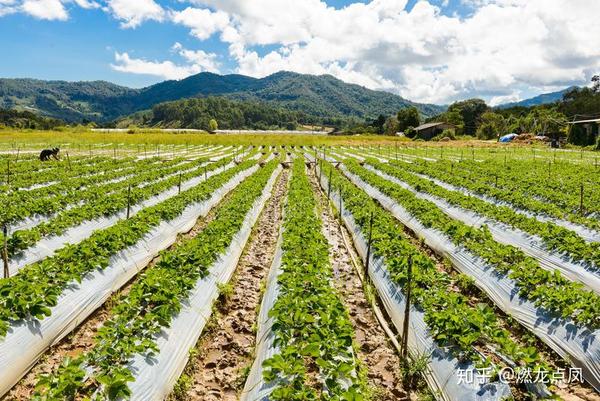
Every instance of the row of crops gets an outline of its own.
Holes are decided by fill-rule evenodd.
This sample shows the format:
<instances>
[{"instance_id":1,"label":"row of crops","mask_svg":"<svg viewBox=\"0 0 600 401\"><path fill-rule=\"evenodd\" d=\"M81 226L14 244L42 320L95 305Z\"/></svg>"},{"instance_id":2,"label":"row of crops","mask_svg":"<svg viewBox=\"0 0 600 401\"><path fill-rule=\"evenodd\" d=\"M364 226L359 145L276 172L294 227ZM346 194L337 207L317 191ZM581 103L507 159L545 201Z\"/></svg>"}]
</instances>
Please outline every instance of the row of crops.
<instances>
[{"instance_id":1,"label":"row of crops","mask_svg":"<svg viewBox=\"0 0 600 401\"><path fill-rule=\"evenodd\" d=\"M61 363L35 377L36 389L29 397L41 400L110 399L157 400L169 397L212 316L223 287L233 280L239 260L284 168L291 169L279 237L264 287L258 316L252 363L238 393L243 400L377 400L377 392L369 383L369 369L359 358L356 333L345 301L333 284L336 278L318 206L318 197L328 197L361 260L366 279L395 337L408 347L407 365L424 365L419 372L434 398L448 400L492 400L561 397L576 393L593 400L600 388L600 277L599 178L594 166L536 158L458 158L456 149L436 158L416 152L399 156L397 148L334 148L202 146L166 154L76 155L58 162L41 163L32 155L2 156L4 181L0 219L7 231L0 238L9 275L0 280L0 396L7 393L53 346L69 340L68 336L101 306L107 313L89 344L75 355L61 356ZM191 235L182 236L210 214L211 218ZM315 192L311 180L321 187ZM113 295L126 285L127 291Z\"/></svg>"}]
</instances>

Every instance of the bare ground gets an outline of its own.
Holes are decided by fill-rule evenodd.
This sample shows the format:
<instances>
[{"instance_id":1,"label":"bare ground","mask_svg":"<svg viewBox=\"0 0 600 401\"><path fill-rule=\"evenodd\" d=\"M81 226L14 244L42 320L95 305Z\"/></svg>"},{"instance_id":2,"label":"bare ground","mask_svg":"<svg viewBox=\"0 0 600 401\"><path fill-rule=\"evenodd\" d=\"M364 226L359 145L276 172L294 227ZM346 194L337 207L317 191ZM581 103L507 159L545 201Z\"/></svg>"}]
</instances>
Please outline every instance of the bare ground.
<instances>
[{"instance_id":1,"label":"bare ground","mask_svg":"<svg viewBox=\"0 0 600 401\"><path fill-rule=\"evenodd\" d=\"M287 191L287 184L289 177L289 170L283 170L271 197L261 215L241 258L231 284L232 293L220 301L197 345L176 388L169 398L171 400L201 400L206 401L227 400L237 400L246 378L247 372L253 361L255 344L255 326L262 295L261 289L272 261L282 219L282 207Z\"/></svg>"},{"instance_id":2,"label":"bare ground","mask_svg":"<svg viewBox=\"0 0 600 401\"><path fill-rule=\"evenodd\" d=\"M402 388L402 380L400 368L400 357L379 323L371 306L365 295L362 282L353 264L351 253L356 251L347 248L342 233L343 229L331 212L326 198L320 190L313 174L309 173L311 183L320 205L321 218L323 222L323 231L330 245L330 259L334 273L334 284L341 294L344 302L349 311L351 320L355 329L355 340L359 347L358 356L367 369L369 385L374 391L374 399L384 401L407 399L407 394ZM358 261L358 257L354 253L354 259Z\"/></svg>"},{"instance_id":3,"label":"bare ground","mask_svg":"<svg viewBox=\"0 0 600 401\"><path fill-rule=\"evenodd\" d=\"M90 350L94 345L94 338L98 330L111 316L110 312L121 295L126 295L133 284L137 279L137 275L116 293L112 295L109 299L70 334L63 339L56 345L50 348L40 360L1 400L5 401L28 400L32 398L39 375L51 373L56 370L65 357L76 357ZM168 249L172 249L181 243L194 237L203 230L208 223L214 219L215 207L205 217L198 219L195 225L189 232L181 234L173 245ZM161 258L156 256L146 268L152 268ZM229 194L224 197L223 201L227 199Z\"/></svg>"}]
</instances>

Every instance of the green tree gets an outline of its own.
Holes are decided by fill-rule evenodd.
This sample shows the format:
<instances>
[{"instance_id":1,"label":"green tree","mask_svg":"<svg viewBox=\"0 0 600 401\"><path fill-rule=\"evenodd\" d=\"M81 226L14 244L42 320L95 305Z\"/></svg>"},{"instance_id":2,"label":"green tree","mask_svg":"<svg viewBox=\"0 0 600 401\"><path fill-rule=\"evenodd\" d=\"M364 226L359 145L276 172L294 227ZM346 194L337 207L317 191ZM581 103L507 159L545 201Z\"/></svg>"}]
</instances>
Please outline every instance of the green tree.
<instances>
[{"instance_id":1,"label":"green tree","mask_svg":"<svg viewBox=\"0 0 600 401\"><path fill-rule=\"evenodd\" d=\"M384 133L387 135L395 135L396 132L398 132L399 126L398 121L396 117L392 116L393 117L388 117L384 125Z\"/></svg>"},{"instance_id":2,"label":"green tree","mask_svg":"<svg viewBox=\"0 0 600 401\"><path fill-rule=\"evenodd\" d=\"M421 124L420 119L420 114L417 108L413 106L407 108L401 109L397 114L398 130L403 132L410 127L417 127Z\"/></svg>"},{"instance_id":3,"label":"green tree","mask_svg":"<svg viewBox=\"0 0 600 401\"><path fill-rule=\"evenodd\" d=\"M506 133L504 132L505 126L505 122L503 116L499 114L492 112L488 111L481 115L481 122L477 130L477 137L480 139L491 139L496 138L500 135Z\"/></svg>"},{"instance_id":4,"label":"green tree","mask_svg":"<svg viewBox=\"0 0 600 401\"><path fill-rule=\"evenodd\" d=\"M373 126L375 129L377 134L382 135L384 132L384 126L386 121L386 117L383 115L381 113L377 119L373 121Z\"/></svg>"},{"instance_id":5,"label":"green tree","mask_svg":"<svg viewBox=\"0 0 600 401\"><path fill-rule=\"evenodd\" d=\"M463 123L462 132L466 135L475 135L481 122L481 117L489 108L483 99L470 99L454 103L448 107L448 113L458 112L462 119L462 125Z\"/></svg>"},{"instance_id":6,"label":"green tree","mask_svg":"<svg viewBox=\"0 0 600 401\"><path fill-rule=\"evenodd\" d=\"M218 123L215 119L211 119L209 122L209 130L212 131L216 131L218 128Z\"/></svg>"}]
</instances>

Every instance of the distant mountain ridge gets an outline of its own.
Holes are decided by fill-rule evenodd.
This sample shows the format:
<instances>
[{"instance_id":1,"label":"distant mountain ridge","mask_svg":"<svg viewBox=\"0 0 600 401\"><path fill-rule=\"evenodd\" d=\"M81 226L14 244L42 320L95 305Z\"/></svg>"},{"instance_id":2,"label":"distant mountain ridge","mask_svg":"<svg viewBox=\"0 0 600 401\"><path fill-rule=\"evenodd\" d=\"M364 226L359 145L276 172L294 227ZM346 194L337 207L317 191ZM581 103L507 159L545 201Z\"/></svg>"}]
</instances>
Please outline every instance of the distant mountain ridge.
<instances>
[{"instance_id":1,"label":"distant mountain ridge","mask_svg":"<svg viewBox=\"0 0 600 401\"><path fill-rule=\"evenodd\" d=\"M571 87L564 89L560 91L543 94L527 99L518 102L514 102L502 104L496 107L500 109L504 109L518 106L527 107L536 106L553 103L557 102L563 99L564 94L573 89L577 86L571 86Z\"/></svg>"},{"instance_id":2,"label":"distant mountain ridge","mask_svg":"<svg viewBox=\"0 0 600 401\"><path fill-rule=\"evenodd\" d=\"M388 92L376 91L342 81L330 75L315 76L288 72L279 72L261 79L240 75L219 75L205 72L177 81L166 81L141 89L133 89L102 81L77 82L36 80L32 79L0 79L0 107L31 111L72 122L85 120L105 122L143 110L162 102L195 97L222 96L237 100L250 100L264 102L319 118L343 117L374 118L380 114L392 115L402 108L414 105L427 117L445 110L443 106L415 103Z\"/></svg>"}]
</instances>

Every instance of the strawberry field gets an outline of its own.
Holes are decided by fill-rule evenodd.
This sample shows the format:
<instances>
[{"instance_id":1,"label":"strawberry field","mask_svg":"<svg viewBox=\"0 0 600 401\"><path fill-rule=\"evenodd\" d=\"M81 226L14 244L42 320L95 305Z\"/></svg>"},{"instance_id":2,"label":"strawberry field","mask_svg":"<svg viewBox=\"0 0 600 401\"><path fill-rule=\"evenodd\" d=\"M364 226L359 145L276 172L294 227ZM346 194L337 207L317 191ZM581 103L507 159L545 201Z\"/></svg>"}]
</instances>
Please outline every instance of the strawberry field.
<instances>
[{"instance_id":1,"label":"strawberry field","mask_svg":"<svg viewBox=\"0 0 600 401\"><path fill-rule=\"evenodd\" d=\"M600 166L596 153L526 147L408 146L404 143L303 143L301 136L283 143L248 137L243 140L209 140L166 143L85 141L65 143L6 142L0 144L0 264L0 400L457 400L600 400ZM59 160L39 161L39 149L60 146Z\"/></svg>"}]
</instances>

